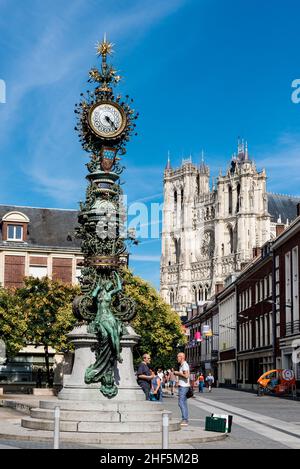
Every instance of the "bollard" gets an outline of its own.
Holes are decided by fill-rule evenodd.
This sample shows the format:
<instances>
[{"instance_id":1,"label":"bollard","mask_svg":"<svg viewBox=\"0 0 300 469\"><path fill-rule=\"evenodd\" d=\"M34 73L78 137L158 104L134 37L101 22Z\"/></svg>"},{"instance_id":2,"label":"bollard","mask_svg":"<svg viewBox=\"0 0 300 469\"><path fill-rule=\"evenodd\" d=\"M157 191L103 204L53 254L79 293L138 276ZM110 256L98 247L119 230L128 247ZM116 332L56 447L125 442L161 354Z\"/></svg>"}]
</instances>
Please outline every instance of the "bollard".
<instances>
[{"instance_id":1,"label":"bollard","mask_svg":"<svg viewBox=\"0 0 300 469\"><path fill-rule=\"evenodd\" d=\"M54 414L54 449L59 449L60 428L60 409L59 407L55 407Z\"/></svg>"},{"instance_id":2,"label":"bollard","mask_svg":"<svg viewBox=\"0 0 300 469\"><path fill-rule=\"evenodd\" d=\"M163 418L162 431L162 449L168 449L169 447L169 412L165 411L163 411L162 418Z\"/></svg>"}]
</instances>

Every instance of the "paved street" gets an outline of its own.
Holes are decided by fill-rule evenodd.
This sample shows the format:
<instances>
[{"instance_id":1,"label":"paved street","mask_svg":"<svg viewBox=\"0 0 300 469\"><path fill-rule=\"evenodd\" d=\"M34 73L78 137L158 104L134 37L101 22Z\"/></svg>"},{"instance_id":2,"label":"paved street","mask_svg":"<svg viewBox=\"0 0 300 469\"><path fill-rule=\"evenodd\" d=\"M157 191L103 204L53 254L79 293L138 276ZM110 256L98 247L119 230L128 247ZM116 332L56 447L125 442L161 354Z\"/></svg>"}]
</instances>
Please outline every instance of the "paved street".
<instances>
[{"instance_id":1,"label":"paved street","mask_svg":"<svg viewBox=\"0 0 300 469\"><path fill-rule=\"evenodd\" d=\"M190 448L203 449L300 449L300 402L298 402L270 397L258 397L254 394L224 389L214 389L210 395L207 391L202 395L196 394L196 398L189 399L190 415L190 425L204 427L205 417L213 412L220 414L229 413L234 416L232 434L224 441L191 446ZM0 440L0 449L28 448L51 448L52 444L44 442L39 443L9 440ZM176 395L172 397L168 395L164 399L164 407L172 411L174 418L180 418ZM0 408L0 421L10 420L22 415L11 409ZM99 445L81 445L68 443L62 444L61 448L104 448Z\"/></svg>"},{"instance_id":2,"label":"paved street","mask_svg":"<svg viewBox=\"0 0 300 469\"><path fill-rule=\"evenodd\" d=\"M300 448L300 403L282 399L270 397L258 397L254 394L224 389L214 389L211 394L206 391L202 396L196 392L196 398L189 401L190 405L190 411L191 425L200 425L204 426L205 417L213 412L219 414L229 414L233 415L233 426L232 433L226 441L213 443L202 444L199 448L206 449L216 448L221 449L225 448L230 449L257 449L261 448L270 449L277 449ZM165 397L165 405L173 412L175 417L179 415L177 404L177 398Z\"/></svg>"}]
</instances>

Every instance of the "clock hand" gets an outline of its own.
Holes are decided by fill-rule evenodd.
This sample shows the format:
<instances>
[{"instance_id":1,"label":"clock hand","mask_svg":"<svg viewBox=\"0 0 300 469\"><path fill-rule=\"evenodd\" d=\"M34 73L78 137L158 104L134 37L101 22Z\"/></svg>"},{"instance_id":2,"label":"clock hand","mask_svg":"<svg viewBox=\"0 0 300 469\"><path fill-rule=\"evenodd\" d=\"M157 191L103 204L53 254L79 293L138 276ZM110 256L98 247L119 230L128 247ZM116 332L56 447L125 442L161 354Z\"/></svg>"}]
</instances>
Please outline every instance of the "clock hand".
<instances>
[{"instance_id":1,"label":"clock hand","mask_svg":"<svg viewBox=\"0 0 300 469\"><path fill-rule=\"evenodd\" d=\"M105 118L105 119L110 125L114 127L115 130L117 130L117 128L115 124L111 119L110 117L106 115Z\"/></svg>"}]
</instances>

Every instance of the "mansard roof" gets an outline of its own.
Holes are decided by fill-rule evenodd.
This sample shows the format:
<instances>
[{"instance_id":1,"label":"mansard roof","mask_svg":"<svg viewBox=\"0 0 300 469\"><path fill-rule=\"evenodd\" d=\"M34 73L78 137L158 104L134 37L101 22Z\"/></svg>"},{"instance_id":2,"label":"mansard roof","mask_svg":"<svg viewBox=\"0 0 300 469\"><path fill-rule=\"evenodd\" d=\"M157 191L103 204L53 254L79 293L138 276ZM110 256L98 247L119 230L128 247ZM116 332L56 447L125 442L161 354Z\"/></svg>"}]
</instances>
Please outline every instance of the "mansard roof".
<instances>
[{"instance_id":1,"label":"mansard roof","mask_svg":"<svg viewBox=\"0 0 300 469\"><path fill-rule=\"evenodd\" d=\"M293 197L295 196L268 193L268 210L272 218L271 222L277 222L280 217L282 222L282 223L286 224L287 221L293 221L297 216L297 206L300 202L300 197Z\"/></svg>"},{"instance_id":2,"label":"mansard roof","mask_svg":"<svg viewBox=\"0 0 300 469\"><path fill-rule=\"evenodd\" d=\"M0 205L0 222L9 212L17 212L23 214L29 219L28 228L27 246L36 247L62 248L75 249L79 249L80 245L80 240L76 239L74 231L77 224L78 212L77 210L54 209L27 207L21 207L5 205ZM10 242L2 241L2 230L0 230L0 244L10 245ZM16 247L16 242L11 243Z\"/></svg>"}]
</instances>

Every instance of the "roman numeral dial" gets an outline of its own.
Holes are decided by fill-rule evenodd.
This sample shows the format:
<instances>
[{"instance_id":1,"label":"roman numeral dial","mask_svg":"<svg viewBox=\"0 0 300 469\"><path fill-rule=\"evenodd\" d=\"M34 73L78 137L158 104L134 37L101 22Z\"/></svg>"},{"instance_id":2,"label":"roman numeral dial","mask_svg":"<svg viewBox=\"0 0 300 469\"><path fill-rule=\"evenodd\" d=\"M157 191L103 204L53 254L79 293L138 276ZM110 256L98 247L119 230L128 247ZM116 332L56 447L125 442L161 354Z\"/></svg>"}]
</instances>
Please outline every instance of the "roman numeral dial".
<instances>
[{"instance_id":1,"label":"roman numeral dial","mask_svg":"<svg viewBox=\"0 0 300 469\"><path fill-rule=\"evenodd\" d=\"M107 102L105 103L97 104L91 108L89 115L89 122L90 126L95 133L100 137L109 139L117 137L124 131L126 124L126 117L124 112L121 107L118 106L114 103Z\"/></svg>"}]
</instances>

